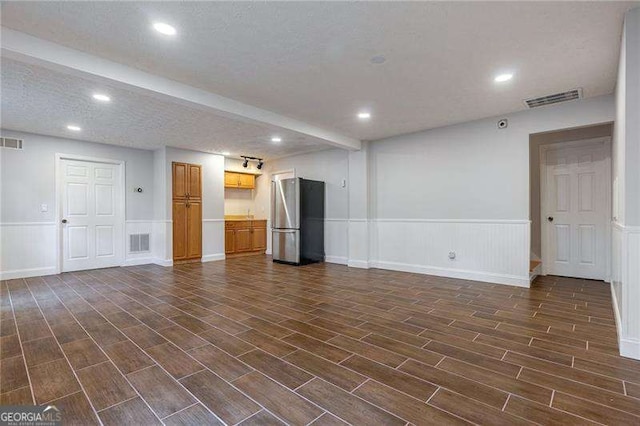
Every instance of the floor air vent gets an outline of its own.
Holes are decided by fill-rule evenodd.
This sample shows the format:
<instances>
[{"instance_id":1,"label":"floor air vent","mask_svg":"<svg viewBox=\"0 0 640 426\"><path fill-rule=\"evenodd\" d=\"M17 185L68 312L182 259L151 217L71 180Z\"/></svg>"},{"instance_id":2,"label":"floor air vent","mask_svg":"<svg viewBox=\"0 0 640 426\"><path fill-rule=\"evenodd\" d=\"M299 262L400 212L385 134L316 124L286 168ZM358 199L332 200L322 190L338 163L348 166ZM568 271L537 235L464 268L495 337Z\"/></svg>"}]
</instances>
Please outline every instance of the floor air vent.
<instances>
[{"instance_id":1,"label":"floor air vent","mask_svg":"<svg viewBox=\"0 0 640 426\"><path fill-rule=\"evenodd\" d=\"M579 88L568 91L551 95L535 98L526 99L524 102L529 109L547 105L574 100L582 98L582 90L583 89Z\"/></svg>"},{"instance_id":2,"label":"floor air vent","mask_svg":"<svg viewBox=\"0 0 640 426\"><path fill-rule=\"evenodd\" d=\"M21 139L4 137L0 137L0 147L12 149L17 149L22 150L23 148L23 140Z\"/></svg>"},{"instance_id":3,"label":"floor air vent","mask_svg":"<svg viewBox=\"0 0 640 426\"><path fill-rule=\"evenodd\" d=\"M147 252L150 250L149 243L149 234L130 234L130 250L129 248L130 253Z\"/></svg>"}]
</instances>

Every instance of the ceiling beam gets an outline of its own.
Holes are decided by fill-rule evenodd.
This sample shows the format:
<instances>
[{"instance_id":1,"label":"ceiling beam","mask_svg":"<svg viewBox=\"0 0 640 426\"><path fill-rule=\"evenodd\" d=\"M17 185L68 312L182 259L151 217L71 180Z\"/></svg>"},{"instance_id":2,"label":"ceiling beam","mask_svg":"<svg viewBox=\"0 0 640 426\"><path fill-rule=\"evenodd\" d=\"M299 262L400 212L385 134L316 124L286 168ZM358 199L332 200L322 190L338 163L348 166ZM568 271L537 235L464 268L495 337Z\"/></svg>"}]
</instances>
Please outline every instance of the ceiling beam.
<instances>
[{"instance_id":1,"label":"ceiling beam","mask_svg":"<svg viewBox=\"0 0 640 426\"><path fill-rule=\"evenodd\" d=\"M176 102L211 109L223 116L240 120L257 122L296 132L320 139L333 146L350 150L358 150L362 147L360 140L309 124L299 120L259 108L169 79L152 74L118 63L25 34L17 31L2 27L1 38L2 56L85 77L93 76L126 86L127 90L137 90Z\"/></svg>"}]
</instances>

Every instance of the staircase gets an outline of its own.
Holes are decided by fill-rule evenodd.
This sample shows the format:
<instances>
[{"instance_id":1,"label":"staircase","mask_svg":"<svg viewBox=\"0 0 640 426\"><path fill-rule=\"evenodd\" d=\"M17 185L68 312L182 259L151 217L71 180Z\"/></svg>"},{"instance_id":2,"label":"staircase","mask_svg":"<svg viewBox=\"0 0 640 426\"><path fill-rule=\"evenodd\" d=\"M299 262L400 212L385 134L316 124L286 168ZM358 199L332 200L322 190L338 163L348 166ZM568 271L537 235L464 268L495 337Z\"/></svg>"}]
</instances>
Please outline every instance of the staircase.
<instances>
[{"instance_id":1,"label":"staircase","mask_svg":"<svg viewBox=\"0 0 640 426\"><path fill-rule=\"evenodd\" d=\"M542 262L539 260L530 260L530 271L529 269L530 282L534 282L532 281L541 273L542 267L541 268Z\"/></svg>"}]
</instances>

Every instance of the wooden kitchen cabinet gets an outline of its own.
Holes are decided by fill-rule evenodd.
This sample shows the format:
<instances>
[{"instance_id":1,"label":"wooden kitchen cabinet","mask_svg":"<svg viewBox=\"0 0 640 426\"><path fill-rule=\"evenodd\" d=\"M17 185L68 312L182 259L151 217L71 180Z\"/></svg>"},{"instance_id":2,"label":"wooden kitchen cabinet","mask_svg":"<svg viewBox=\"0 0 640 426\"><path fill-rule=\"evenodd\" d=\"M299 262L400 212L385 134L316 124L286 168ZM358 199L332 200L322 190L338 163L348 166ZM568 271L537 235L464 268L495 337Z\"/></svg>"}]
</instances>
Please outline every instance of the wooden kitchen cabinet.
<instances>
[{"instance_id":1,"label":"wooden kitchen cabinet","mask_svg":"<svg viewBox=\"0 0 640 426\"><path fill-rule=\"evenodd\" d=\"M246 228L244 229L236 229L234 238L235 246L235 252L247 252L252 250L252 236L253 228Z\"/></svg>"},{"instance_id":2,"label":"wooden kitchen cabinet","mask_svg":"<svg viewBox=\"0 0 640 426\"><path fill-rule=\"evenodd\" d=\"M225 222L225 254L229 257L259 254L264 254L266 247L266 220L234 220Z\"/></svg>"},{"instance_id":3,"label":"wooden kitchen cabinet","mask_svg":"<svg viewBox=\"0 0 640 426\"><path fill-rule=\"evenodd\" d=\"M201 260L202 254L202 224L201 165L173 162L172 167L172 173L173 249L173 260L177 263Z\"/></svg>"},{"instance_id":4,"label":"wooden kitchen cabinet","mask_svg":"<svg viewBox=\"0 0 640 426\"><path fill-rule=\"evenodd\" d=\"M266 220L264 228L256 226L252 228L252 250L259 251L265 251L267 242L266 227Z\"/></svg>"},{"instance_id":5,"label":"wooden kitchen cabinet","mask_svg":"<svg viewBox=\"0 0 640 426\"><path fill-rule=\"evenodd\" d=\"M232 229L225 229L225 254L230 254L235 252L235 231Z\"/></svg>"},{"instance_id":6,"label":"wooden kitchen cabinet","mask_svg":"<svg viewBox=\"0 0 640 426\"><path fill-rule=\"evenodd\" d=\"M234 172L225 171L225 188L253 189L255 189L255 183L256 175L248 173Z\"/></svg>"}]
</instances>

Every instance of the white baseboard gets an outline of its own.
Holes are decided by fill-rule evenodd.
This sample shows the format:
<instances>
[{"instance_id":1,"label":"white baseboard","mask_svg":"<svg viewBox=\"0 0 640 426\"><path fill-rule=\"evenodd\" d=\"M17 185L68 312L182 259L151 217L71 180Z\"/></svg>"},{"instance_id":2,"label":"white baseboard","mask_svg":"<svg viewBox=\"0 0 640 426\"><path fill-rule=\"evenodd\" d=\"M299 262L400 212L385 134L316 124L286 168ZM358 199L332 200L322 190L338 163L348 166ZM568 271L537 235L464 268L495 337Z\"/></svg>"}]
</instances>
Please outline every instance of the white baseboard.
<instances>
[{"instance_id":1,"label":"white baseboard","mask_svg":"<svg viewBox=\"0 0 640 426\"><path fill-rule=\"evenodd\" d=\"M629 358L640 360L640 340L632 339L627 339L622 337L621 319L617 297L612 284L610 285L616 328L620 355Z\"/></svg>"},{"instance_id":2,"label":"white baseboard","mask_svg":"<svg viewBox=\"0 0 640 426\"><path fill-rule=\"evenodd\" d=\"M640 360L640 340L631 339L627 339L621 338L619 341L619 345L620 355L624 357Z\"/></svg>"},{"instance_id":3,"label":"white baseboard","mask_svg":"<svg viewBox=\"0 0 640 426\"><path fill-rule=\"evenodd\" d=\"M349 260L345 257L339 256L331 256L327 255L326 257L325 255L325 262L330 263L345 265L347 265Z\"/></svg>"},{"instance_id":4,"label":"white baseboard","mask_svg":"<svg viewBox=\"0 0 640 426\"><path fill-rule=\"evenodd\" d=\"M40 276L52 275L57 274L56 267L45 267L41 268L37 268L16 270L4 271L0 272L0 279L3 280L26 278Z\"/></svg>"},{"instance_id":5,"label":"white baseboard","mask_svg":"<svg viewBox=\"0 0 640 426\"><path fill-rule=\"evenodd\" d=\"M445 277L509 285L527 288L531 287L530 286L529 276L517 276L502 274L498 274L475 271L461 270L449 268L434 267L401 263L381 261L375 261L369 262L371 267L398 271L440 276Z\"/></svg>"},{"instance_id":6,"label":"white baseboard","mask_svg":"<svg viewBox=\"0 0 640 426\"><path fill-rule=\"evenodd\" d=\"M124 266L134 266L154 263L155 259L152 257L139 257L137 258L132 258L126 259L123 265Z\"/></svg>"},{"instance_id":7,"label":"white baseboard","mask_svg":"<svg viewBox=\"0 0 640 426\"><path fill-rule=\"evenodd\" d=\"M369 261L355 260L350 260L352 259L348 260L347 265L350 267L365 269L369 269L370 267L370 263Z\"/></svg>"},{"instance_id":8,"label":"white baseboard","mask_svg":"<svg viewBox=\"0 0 640 426\"><path fill-rule=\"evenodd\" d=\"M224 260L225 258L225 254L223 253L219 253L215 254L207 255L202 256L201 261L203 262L207 262Z\"/></svg>"},{"instance_id":9,"label":"white baseboard","mask_svg":"<svg viewBox=\"0 0 640 426\"><path fill-rule=\"evenodd\" d=\"M152 263L156 264L160 266L164 266L166 267L173 266L173 260L171 259L166 259L154 258Z\"/></svg>"}]
</instances>

